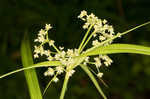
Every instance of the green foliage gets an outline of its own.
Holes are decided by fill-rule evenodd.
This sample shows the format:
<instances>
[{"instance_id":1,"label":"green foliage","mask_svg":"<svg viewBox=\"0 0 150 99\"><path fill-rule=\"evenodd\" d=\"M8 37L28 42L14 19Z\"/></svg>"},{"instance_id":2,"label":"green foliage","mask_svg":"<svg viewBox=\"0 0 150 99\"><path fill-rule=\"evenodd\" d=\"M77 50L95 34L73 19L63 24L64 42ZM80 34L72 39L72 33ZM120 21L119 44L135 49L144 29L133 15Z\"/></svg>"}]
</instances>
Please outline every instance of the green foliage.
<instances>
[{"instance_id":1,"label":"green foliage","mask_svg":"<svg viewBox=\"0 0 150 99\"><path fill-rule=\"evenodd\" d=\"M80 67L81 65L81 67L87 74L92 81L95 86L104 99L108 99L107 98L103 92L96 79L92 73L90 71L87 66L81 64Z\"/></svg>"},{"instance_id":2,"label":"green foliage","mask_svg":"<svg viewBox=\"0 0 150 99\"><path fill-rule=\"evenodd\" d=\"M93 55L106 54L111 54L115 53L113 54L118 53L132 53L139 54L150 55L150 47L141 46L137 45L127 44L110 44L112 45L104 46L97 47L91 50L89 49L91 51L88 51L82 55L84 56L85 55L89 56Z\"/></svg>"},{"instance_id":3,"label":"green foliage","mask_svg":"<svg viewBox=\"0 0 150 99\"><path fill-rule=\"evenodd\" d=\"M32 69L28 70L24 70L26 79L27 82L30 95L30 99L43 99L42 96L40 88L38 81L38 80L35 69ZM28 40L27 35L25 35L21 45L21 51L22 61L23 67L27 68L28 67L33 64L32 54L30 46L29 39Z\"/></svg>"},{"instance_id":4,"label":"green foliage","mask_svg":"<svg viewBox=\"0 0 150 99\"><path fill-rule=\"evenodd\" d=\"M0 61L1 71L0 75L4 73L4 71L9 72L10 70L14 70L17 65L21 63L19 51L20 45L22 38L23 33L27 28L30 33L29 37L33 37L33 35L36 31L36 29L41 27L41 24L50 23L56 24L57 29L56 33L51 33L50 36L54 38L56 36L58 43L63 45L68 48L74 47L80 42L79 38L83 35L79 30L78 22L75 17L81 10L85 9L91 12L93 12L100 17L110 19L114 26L117 31L123 31L129 28L148 20L150 13L146 13L150 10L150 2L146 0L129 0L125 1L121 0L123 3L118 3L119 0L115 1L107 0L97 0L87 1L75 0L71 1L67 0L53 0L49 1L33 0L34 1L28 0L15 1L11 0L0 0L0 16L1 20L0 39ZM112 99L116 99L116 97L122 99L127 99L131 97L136 99L137 98L149 98L149 82L150 84L149 75L149 56L145 56L129 54L116 54L113 59L118 62L113 64L110 71L106 73L107 75L103 77L107 83L107 80L110 88L106 91L108 96ZM11 98L20 99L20 97L26 99L26 91L24 91L25 86L23 83L21 88L17 85L16 87L17 82L24 82L23 76L20 72L20 75L15 76L15 80L11 75L12 79L1 79L0 94L1 98L9 99ZM79 76L71 80L71 88L68 93L66 98L67 99L83 99L85 95L87 99L98 99L95 97L97 94L94 88L87 85L87 81L82 79L83 76ZM149 33L150 27L146 26L122 38L117 40L124 43L141 44L139 45L149 46ZM60 87L56 86L57 87L51 86L47 93L53 92L50 96L49 93L46 98L52 97L55 99L59 96L54 92L58 91ZM43 77L40 76L40 81L42 82L41 87L45 87L46 78L43 81ZM79 85L79 87L76 82L78 78L79 83L84 82L83 86ZM41 74L43 69L38 69ZM120 5L122 5L123 10L121 10ZM36 68L35 66L31 68ZM79 73L81 75L84 73ZM70 93L73 91L75 93Z\"/></svg>"}]
</instances>

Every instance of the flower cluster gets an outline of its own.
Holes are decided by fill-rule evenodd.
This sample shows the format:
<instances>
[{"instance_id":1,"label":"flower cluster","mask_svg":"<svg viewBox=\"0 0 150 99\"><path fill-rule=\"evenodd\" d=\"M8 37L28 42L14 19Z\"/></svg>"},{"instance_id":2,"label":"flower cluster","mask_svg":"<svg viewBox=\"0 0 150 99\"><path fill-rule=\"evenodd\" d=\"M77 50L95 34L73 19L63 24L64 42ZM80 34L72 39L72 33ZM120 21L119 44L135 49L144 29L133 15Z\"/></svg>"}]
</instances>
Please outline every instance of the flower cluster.
<instances>
[{"instance_id":1,"label":"flower cluster","mask_svg":"<svg viewBox=\"0 0 150 99\"><path fill-rule=\"evenodd\" d=\"M78 17L79 18L83 20L84 22L85 20L85 24L83 25L83 29L87 29L91 26L93 27L93 31L92 36L95 38L99 38L97 39L92 41L92 45L95 46L99 44L101 42L108 39L113 37L114 35L114 30L112 26L107 24L107 20L105 18L104 20L100 19L92 13L91 13L89 16L85 10L83 10ZM110 43L112 42L110 42L106 44L104 45L106 45Z\"/></svg>"},{"instance_id":2,"label":"flower cluster","mask_svg":"<svg viewBox=\"0 0 150 99\"><path fill-rule=\"evenodd\" d=\"M58 47L58 49L55 45L55 41L49 39L48 34L49 30L53 27L49 24L46 24L45 29L42 29L39 31L37 39L35 39L35 43L36 42L39 44L34 46L34 58L39 58L39 56L46 56L46 59L49 61L60 61L61 65L59 66L48 67L48 69L44 72L44 76L53 76L53 81L56 82L59 80L57 76L60 75L65 72L67 73L70 78L75 72L74 68L70 67L77 61L75 61L75 57L77 57L81 55L81 54L86 51L83 51L84 47L88 41L83 42L83 47L81 43L81 49L69 49L65 51L64 48L65 47ZM86 11L81 11L81 14L77 17L81 19L86 22L85 23L83 26L84 29L88 29L88 31L91 31L91 35L86 39L90 39L93 37L95 40L92 41L92 44L94 47L98 45L102 42L114 36L114 31L112 26L107 24L107 20L98 19L98 17L97 17L92 13L89 15L88 16ZM99 56L95 56L92 60L90 56L85 57L83 61L80 63L85 65L90 64L95 65L95 68L96 66L98 73L97 71L96 76L101 78L103 75L103 73L99 71L102 65L109 66L113 61L106 55L97 55ZM55 52L54 52L51 50L44 49L44 45L47 43L51 48L52 46L55 50ZM109 42L102 45L105 46L109 44L111 44L111 42ZM80 65L79 63L78 65Z\"/></svg>"},{"instance_id":3,"label":"flower cluster","mask_svg":"<svg viewBox=\"0 0 150 99\"><path fill-rule=\"evenodd\" d=\"M56 75L60 75L61 74L65 71L66 72L68 72L68 76L72 76L74 74L75 70L68 68L73 64L74 64L75 60L74 62L74 57L79 55L77 49L69 49L66 51L64 51L64 47L61 47L61 45L58 49L55 45L53 40L49 40L48 35L48 31L52 28L50 24L46 24L45 29L41 29L39 32L37 39L35 39L35 42L37 42L40 44L34 46L34 58L39 58L39 56L46 56L46 59L49 61L59 61L63 64L61 66L57 66L52 68L50 67L49 66L46 72L44 72L44 76L54 76L53 81L56 82L59 80ZM44 44L48 43L50 47L51 45L56 51L57 52L53 52L50 50L44 49Z\"/></svg>"},{"instance_id":4,"label":"flower cluster","mask_svg":"<svg viewBox=\"0 0 150 99\"><path fill-rule=\"evenodd\" d=\"M92 30L91 36L90 34L89 38L92 37L93 37L94 40L92 42L92 46L95 47L101 44L101 42L102 42L113 37L114 35L115 37L113 26L108 24L106 23L108 23L106 19L102 20L103 19L100 19L92 13L89 16L85 10L83 10L78 17L79 18L84 21L85 21L85 24L83 25L83 29L89 29L91 26L91 32ZM96 64L95 65L98 70L97 76L100 77L102 77L103 73L99 72L99 69L102 65L102 63L106 66L112 65L111 64L113 61L106 55L99 55L99 56L94 58L94 63L92 64ZM101 45L101 46L105 46L111 44L112 42L112 40L108 42ZM89 58L88 56L85 60L84 64L90 63L89 62Z\"/></svg>"}]
</instances>

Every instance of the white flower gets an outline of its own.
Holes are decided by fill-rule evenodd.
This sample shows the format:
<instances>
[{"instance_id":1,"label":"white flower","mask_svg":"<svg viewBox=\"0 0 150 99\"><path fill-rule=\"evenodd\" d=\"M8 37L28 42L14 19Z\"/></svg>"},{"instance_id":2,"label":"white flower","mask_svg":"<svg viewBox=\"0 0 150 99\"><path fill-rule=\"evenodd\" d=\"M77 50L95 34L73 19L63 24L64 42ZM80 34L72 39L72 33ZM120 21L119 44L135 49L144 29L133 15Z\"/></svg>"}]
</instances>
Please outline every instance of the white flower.
<instances>
[{"instance_id":1,"label":"white flower","mask_svg":"<svg viewBox=\"0 0 150 99\"><path fill-rule=\"evenodd\" d=\"M85 60L87 62L89 62L89 58L91 57L86 57Z\"/></svg>"},{"instance_id":2,"label":"white flower","mask_svg":"<svg viewBox=\"0 0 150 99\"><path fill-rule=\"evenodd\" d=\"M75 72L75 70L72 70L68 71L68 76L71 77Z\"/></svg>"},{"instance_id":3,"label":"white flower","mask_svg":"<svg viewBox=\"0 0 150 99\"><path fill-rule=\"evenodd\" d=\"M59 49L62 50L65 48L60 46L59 45Z\"/></svg>"},{"instance_id":4,"label":"white flower","mask_svg":"<svg viewBox=\"0 0 150 99\"><path fill-rule=\"evenodd\" d=\"M49 56L50 54L50 50L45 50L44 53L44 55Z\"/></svg>"},{"instance_id":5,"label":"white flower","mask_svg":"<svg viewBox=\"0 0 150 99\"><path fill-rule=\"evenodd\" d=\"M107 20L105 18L103 21L103 24L106 24L107 22Z\"/></svg>"},{"instance_id":6,"label":"white flower","mask_svg":"<svg viewBox=\"0 0 150 99\"><path fill-rule=\"evenodd\" d=\"M63 50L60 54L61 57L64 58L66 54L65 50L64 52Z\"/></svg>"},{"instance_id":7,"label":"white flower","mask_svg":"<svg viewBox=\"0 0 150 99\"><path fill-rule=\"evenodd\" d=\"M54 74L54 70L53 69L49 67L48 69L44 74L44 76L53 76Z\"/></svg>"},{"instance_id":8,"label":"white flower","mask_svg":"<svg viewBox=\"0 0 150 99\"><path fill-rule=\"evenodd\" d=\"M92 45L95 46L96 46L100 43L99 42L98 40L94 40L93 42L92 40Z\"/></svg>"},{"instance_id":9,"label":"white flower","mask_svg":"<svg viewBox=\"0 0 150 99\"><path fill-rule=\"evenodd\" d=\"M103 36L99 36L99 40L103 41L104 40L107 38Z\"/></svg>"},{"instance_id":10,"label":"white flower","mask_svg":"<svg viewBox=\"0 0 150 99\"><path fill-rule=\"evenodd\" d=\"M100 71L97 75L97 77L100 77L100 79L103 75L102 71L101 73Z\"/></svg>"},{"instance_id":11,"label":"white flower","mask_svg":"<svg viewBox=\"0 0 150 99\"><path fill-rule=\"evenodd\" d=\"M44 30L42 28L39 32L38 36L46 35L48 33Z\"/></svg>"},{"instance_id":12,"label":"white flower","mask_svg":"<svg viewBox=\"0 0 150 99\"><path fill-rule=\"evenodd\" d=\"M50 40L49 42L49 46L55 45L54 44L54 40Z\"/></svg>"},{"instance_id":13,"label":"white flower","mask_svg":"<svg viewBox=\"0 0 150 99\"><path fill-rule=\"evenodd\" d=\"M101 58L96 57L94 58L96 67L98 67L98 68L102 65L100 59Z\"/></svg>"},{"instance_id":14,"label":"white flower","mask_svg":"<svg viewBox=\"0 0 150 99\"><path fill-rule=\"evenodd\" d=\"M50 62L51 61L54 59L53 57L49 55L47 58Z\"/></svg>"},{"instance_id":15,"label":"white flower","mask_svg":"<svg viewBox=\"0 0 150 99\"><path fill-rule=\"evenodd\" d=\"M86 23L83 25L83 29L87 29L89 27L90 23Z\"/></svg>"},{"instance_id":16,"label":"white flower","mask_svg":"<svg viewBox=\"0 0 150 99\"><path fill-rule=\"evenodd\" d=\"M57 54L56 53L54 57L56 60L60 60L61 59L61 55L58 53Z\"/></svg>"},{"instance_id":17,"label":"white flower","mask_svg":"<svg viewBox=\"0 0 150 99\"><path fill-rule=\"evenodd\" d=\"M40 53L40 51L39 47L35 46L34 47L34 53L36 53L36 54Z\"/></svg>"},{"instance_id":18,"label":"white flower","mask_svg":"<svg viewBox=\"0 0 150 99\"><path fill-rule=\"evenodd\" d=\"M57 66L56 69L57 73L60 74L64 72L64 68L61 66Z\"/></svg>"},{"instance_id":19,"label":"white flower","mask_svg":"<svg viewBox=\"0 0 150 99\"><path fill-rule=\"evenodd\" d=\"M84 9L83 11L81 11L80 15L77 17L83 20L85 20L85 18L82 18L87 15L87 13Z\"/></svg>"},{"instance_id":20,"label":"white flower","mask_svg":"<svg viewBox=\"0 0 150 99\"><path fill-rule=\"evenodd\" d=\"M104 64L107 66L112 65L110 64L114 61L110 60L112 59L110 58L106 55L102 55L99 57L105 61Z\"/></svg>"},{"instance_id":21,"label":"white flower","mask_svg":"<svg viewBox=\"0 0 150 99\"><path fill-rule=\"evenodd\" d=\"M52 28L51 24L46 24L45 29L45 30L49 31L48 30Z\"/></svg>"},{"instance_id":22,"label":"white flower","mask_svg":"<svg viewBox=\"0 0 150 99\"><path fill-rule=\"evenodd\" d=\"M43 47L44 46L40 46L39 48L41 56L44 55L45 51Z\"/></svg>"},{"instance_id":23,"label":"white flower","mask_svg":"<svg viewBox=\"0 0 150 99\"><path fill-rule=\"evenodd\" d=\"M68 49L67 51L67 55L70 56L74 56L74 53L72 49Z\"/></svg>"},{"instance_id":24,"label":"white flower","mask_svg":"<svg viewBox=\"0 0 150 99\"><path fill-rule=\"evenodd\" d=\"M36 54L34 54L34 58L39 58L39 56L36 52Z\"/></svg>"},{"instance_id":25,"label":"white flower","mask_svg":"<svg viewBox=\"0 0 150 99\"><path fill-rule=\"evenodd\" d=\"M56 84L59 80L57 77L54 77L53 80Z\"/></svg>"}]
</instances>

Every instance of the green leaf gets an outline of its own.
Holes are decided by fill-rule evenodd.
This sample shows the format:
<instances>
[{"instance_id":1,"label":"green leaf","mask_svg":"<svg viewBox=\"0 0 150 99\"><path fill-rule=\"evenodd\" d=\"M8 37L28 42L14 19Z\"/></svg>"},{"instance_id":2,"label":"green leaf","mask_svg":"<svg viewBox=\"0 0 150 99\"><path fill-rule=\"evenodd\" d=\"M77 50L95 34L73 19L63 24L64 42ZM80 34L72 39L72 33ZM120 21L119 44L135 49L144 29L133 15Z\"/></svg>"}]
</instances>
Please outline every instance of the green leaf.
<instances>
[{"instance_id":1,"label":"green leaf","mask_svg":"<svg viewBox=\"0 0 150 99\"><path fill-rule=\"evenodd\" d=\"M96 79L89 69L88 68L88 67L82 64L80 66L86 73L90 78L97 89L104 99L108 99L107 98L103 92Z\"/></svg>"},{"instance_id":2,"label":"green leaf","mask_svg":"<svg viewBox=\"0 0 150 99\"><path fill-rule=\"evenodd\" d=\"M91 50L86 51L84 54L81 55L86 56L95 55L102 54L106 54L121 53L132 53L139 54L150 55L150 47L141 46L139 45L125 44L110 44L112 45L104 46L97 47Z\"/></svg>"},{"instance_id":3,"label":"green leaf","mask_svg":"<svg viewBox=\"0 0 150 99\"><path fill-rule=\"evenodd\" d=\"M42 96L38 81L38 80L35 69L29 69L31 70L26 70L24 71L26 80L27 82L28 87L30 95L30 98L33 99L43 99ZM27 38L26 34L25 37L22 42L21 47L21 54L23 66L26 67L24 68L28 67L33 64L32 54L29 41Z\"/></svg>"},{"instance_id":4,"label":"green leaf","mask_svg":"<svg viewBox=\"0 0 150 99\"><path fill-rule=\"evenodd\" d=\"M102 46L103 45L117 38L129 33L130 32L135 30L146 25L150 24L150 21L149 21L145 23L144 23L133 28L121 33L118 33L114 36L113 37L106 40L102 42L96 46L93 47L88 50L89 51Z\"/></svg>"},{"instance_id":5,"label":"green leaf","mask_svg":"<svg viewBox=\"0 0 150 99\"><path fill-rule=\"evenodd\" d=\"M0 79L8 76L18 72L30 69L42 67L55 66L61 65L62 64L58 61L44 61L46 62L42 62L35 64L31 65L27 67L15 70L11 72L4 74L0 76Z\"/></svg>"}]
</instances>

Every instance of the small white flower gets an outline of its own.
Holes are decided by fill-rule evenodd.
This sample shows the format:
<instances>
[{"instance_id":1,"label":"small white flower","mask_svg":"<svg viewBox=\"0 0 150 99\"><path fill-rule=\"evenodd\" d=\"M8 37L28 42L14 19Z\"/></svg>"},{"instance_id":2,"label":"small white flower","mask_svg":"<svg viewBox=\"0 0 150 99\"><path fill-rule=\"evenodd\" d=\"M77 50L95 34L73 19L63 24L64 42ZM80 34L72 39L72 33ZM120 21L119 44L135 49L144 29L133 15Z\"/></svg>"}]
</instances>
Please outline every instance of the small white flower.
<instances>
[{"instance_id":1,"label":"small white flower","mask_svg":"<svg viewBox=\"0 0 150 99\"><path fill-rule=\"evenodd\" d=\"M51 61L54 59L53 57L49 55L47 58L50 62Z\"/></svg>"},{"instance_id":2,"label":"small white flower","mask_svg":"<svg viewBox=\"0 0 150 99\"><path fill-rule=\"evenodd\" d=\"M45 50L44 53L44 55L49 56L50 54L50 50Z\"/></svg>"},{"instance_id":3,"label":"small white flower","mask_svg":"<svg viewBox=\"0 0 150 99\"><path fill-rule=\"evenodd\" d=\"M98 67L98 68L102 65L100 59L101 58L96 57L94 58L96 67Z\"/></svg>"},{"instance_id":4,"label":"small white flower","mask_svg":"<svg viewBox=\"0 0 150 99\"><path fill-rule=\"evenodd\" d=\"M39 32L38 36L46 35L48 33L44 30L42 28Z\"/></svg>"},{"instance_id":5,"label":"small white flower","mask_svg":"<svg viewBox=\"0 0 150 99\"><path fill-rule=\"evenodd\" d=\"M83 17L87 15L87 13L84 9L83 11L81 11L80 15L77 17L83 20L85 20Z\"/></svg>"},{"instance_id":6,"label":"small white flower","mask_svg":"<svg viewBox=\"0 0 150 99\"><path fill-rule=\"evenodd\" d=\"M54 40L50 40L49 42L49 46L55 45L54 44Z\"/></svg>"},{"instance_id":7,"label":"small white flower","mask_svg":"<svg viewBox=\"0 0 150 99\"><path fill-rule=\"evenodd\" d=\"M103 40L107 39L103 36L99 36L99 40L103 41Z\"/></svg>"},{"instance_id":8,"label":"small white flower","mask_svg":"<svg viewBox=\"0 0 150 99\"><path fill-rule=\"evenodd\" d=\"M59 45L59 49L62 50L65 48L60 46Z\"/></svg>"},{"instance_id":9,"label":"small white flower","mask_svg":"<svg viewBox=\"0 0 150 99\"><path fill-rule=\"evenodd\" d=\"M59 80L57 77L54 77L53 80L56 84Z\"/></svg>"},{"instance_id":10,"label":"small white flower","mask_svg":"<svg viewBox=\"0 0 150 99\"><path fill-rule=\"evenodd\" d=\"M87 62L83 62L84 65L87 65Z\"/></svg>"},{"instance_id":11,"label":"small white flower","mask_svg":"<svg viewBox=\"0 0 150 99\"><path fill-rule=\"evenodd\" d=\"M52 28L51 24L46 24L45 29L45 30L49 31L48 30Z\"/></svg>"},{"instance_id":12,"label":"small white flower","mask_svg":"<svg viewBox=\"0 0 150 99\"><path fill-rule=\"evenodd\" d=\"M74 56L79 56L78 49L74 49Z\"/></svg>"},{"instance_id":13,"label":"small white flower","mask_svg":"<svg viewBox=\"0 0 150 99\"><path fill-rule=\"evenodd\" d=\"M39 35L37 39L35 39L35 42L40 42L41 43L45 41L45 37L42 35L40 35L40 37Z\"/></svg>"},{"instance_id":14,"label":"small white flower","mask_svg":"<svg viewBox=\"0 0 150 99\"><path fill-rule=\"evenodd\" d=\"M63 50L60 54L61 57L64 58L66 54L65 50L64 52Z\"/></svg>"},{"instance_id":15,"label":"small white flower","mask_svg":"<svg viewBox=\"0 0 150 99\"><path fill-rule=\"evenodd\" d=\"M105 18L103 21L103 24L106 24L107 22L107 20Z\"/></svg>"},{"instance_id":16,"label":"small white flower","mask_svg":"<svg viewBox=\"0 0 150 99\"><path fill-rule=\"evenodd\" d=\"M102 78L103 74L104 73L100 72L97 74L97 78L98 77Z\"/></svg>"},{"instance_id":17,"label":"small white flower","mask_svg":"<svg viewBox=\"0 0 150 99\"><path fill-rule=\"evenodd\" d=\"M54 70L53 69L49 67L48 69L44 74L44 76L53 76L54 74Z\"/></svg>"},{"instance_id":18,"label":"small white flower","mask_svg":"<svg viewBox=\"0 0 150 99\"><path fill-rule=\"evenodd\" d=\"M57 66L56 69L57 73L60 74L64 72L64 68L61 66Z\"/></svg>"},{"instance_id":19,"label":"small white flower","mask_svg":"<svg viewBox=\"0 0 150 99\"><path fill-rule=\"evenodd\" d=\"M93 37L96 37L98 35L95 33L94 32Z\"/></svg>"},{"instance_id":20,"label":"small white flower","mask_svg":"<svg viewBox=\"0 0 150 99\"><path fill-rule=\"evenodd\" d=\"M34 47L34 53L39 54L40 52L40 51L39 47L35 46Z\"/></svg>"},{"instance_id":21,"label":"small white flower","mask_svg":"<svg viewBox=\"0 0 150 99\"><path fill-rule=\"evenodd\" d=\"M96 46L100 43L99 42L98 40L94 40L93 42L92 40L92 45L95 46Z\"/></svg>"},{"instance_id":22,"label":"small white flower","mask_svg":"<svg viewBox=\"0 0 150 99\"><path fill-rule=\"evenodd\" d=\"M39 56L36 52L36 54L34 54L34 58L39 58Z\"/></svg>"},{"instance_id":23,"label":"small white flower","mask_svg":"<svg viewBox=\"0 0 150 99\"><path fill-rule=\"evenodd\" d=\"M72 49L68 49L67 51L67 55L70 56L74 56L74 53Z\"/></svg>"},{"instance_id":24,"label":"small white flower","mask_svg":"<svg viewBox=\"0 0 150 99\"><path fill-rule=\"evenodd\" d=\"M41 56L44 55L45 51L43 47L44 46L40 46L39 48Z\"/></svg>"},{"instance_id":25,"label":"small white flower","mask_svg":"<svg viewBox=\"0 0 150 99\"><path fill-rule=\"evenodd\" d=\"M75 72L75 70L72 70L68 71L68 76L71 77Z\"/></svg>"},{"instance_id":26,"label":"small white flower","mask_svg":"<svg viewBox=\"0 0 150 99\"><path fill-rule=\"evenodd\" d=\"M83 29L87 29L89 27L90 23L86 23L83 25Z\"/></svg>"},{"instance_id":27,"label":"small white flower","mask_svg":"<svg viewBox=\"0 0 150 99\"><path fill-rule=\"evenodd\" d=\"M85 62L89 62L89 58L91 57L86 57L85 60Z\"/></svg>"},{"instance_id":28,"label":"small white flower","mask_svg":"<svg viewBox=\"0 0 150 99\"><path fill-rule=\"evenodd\" d=\"M60 60L61 58L61 57L60 53L56 53L58 54L55 54L54 58L57 60Z\"/></svg>"}]
</instances>

